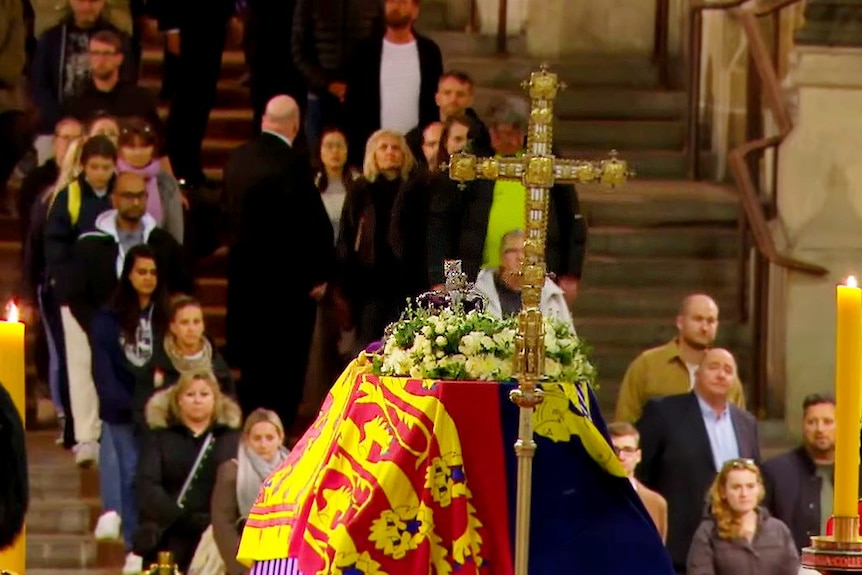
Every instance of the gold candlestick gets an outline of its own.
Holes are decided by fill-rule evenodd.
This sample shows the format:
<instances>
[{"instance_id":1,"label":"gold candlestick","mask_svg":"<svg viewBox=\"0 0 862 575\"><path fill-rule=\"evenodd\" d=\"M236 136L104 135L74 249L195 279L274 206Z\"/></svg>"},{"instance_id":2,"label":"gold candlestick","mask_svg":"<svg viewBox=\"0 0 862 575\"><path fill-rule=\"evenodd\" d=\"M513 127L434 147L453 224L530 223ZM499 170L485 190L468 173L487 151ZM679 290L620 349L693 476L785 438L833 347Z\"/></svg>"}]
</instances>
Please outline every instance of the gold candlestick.
<instances>
[{"instance_id":1,"label":"gold candlestick","mask_svg":"<svg viewBox=\"0 0 862 575\"><path fill-rule=\"evenodd\" d=\"M160 551L157 556L157 562L152 564L149 569L145 570L143 575L182 575L176 563L175 564L172 552L166 551Z\"/></svg>"},{"instance_id":2,"label":"gold candlestick","mask_svg":"<svg viewBox=\"0 0 862 575\"><path fill-rule=\"evenodd\" d=\"M519 314L515 371L518 386L509 397L519 408L519 430L515 448L518 460L516 507L515 575L527 575L528 568L532 470L532 461L536 447L533 437L532 418L534 409L542 400L542 391L538 386L544 375L544 342L543 321L540 308L542 288L546 277L545 253L549 196L550 190L556 183L586 183L597 182L611 186L621 185L631 175L625 162L618 159L614 150L607 160L597 161L556 158L553 154L553 107L558 91L565 87L544 65L522 84L529 93L531 109L527 132L527 147L522 157L478 158L473 154L461 153L453 155L448 166L450 178L460 183L477 179L496 180L500 179L521 181L526 189L525 258L521 266L522 282L522 308Z\"/></svg>"},{"instance_id":3,"label":"gold candlestick","mask_svg":"<svg viewBox=\"0 0 862 575\"><path fill-rule=\"evenodd\" d=\"M836 408L835 431L836 435L834 525L833 536L812 536L812 545L802 550L802 565L818 571L824 575L843 573L862 573L862 539L859 535L858 499L860 432L859 422L860 404L860 387L862 383L862 363L858 352L862 335L862 293L851 275L846 285L838 286L836 294L836 356L835 385Z\"/></svg>"}]
</instances>

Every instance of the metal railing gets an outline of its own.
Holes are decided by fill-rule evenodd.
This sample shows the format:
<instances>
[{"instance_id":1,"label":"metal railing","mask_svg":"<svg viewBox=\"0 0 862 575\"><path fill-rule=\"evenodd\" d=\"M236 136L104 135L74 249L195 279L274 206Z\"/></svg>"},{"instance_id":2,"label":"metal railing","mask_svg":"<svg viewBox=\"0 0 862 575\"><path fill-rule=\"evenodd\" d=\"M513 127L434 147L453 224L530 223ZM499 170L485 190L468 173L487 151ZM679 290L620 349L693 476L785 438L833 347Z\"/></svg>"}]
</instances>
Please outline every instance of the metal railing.
<instances>
[{"instance_id":1,"label":"metal railing","mask_svg":"<svg viewBox=\"0 0 862 575\"><path fill-rule=\"evenodd\" d=\"M699 179L700 142L701 137L700 99L703 13L708 10L725 10L738 21L747 41L749 49L746 108L746 142L729 150L727 162L740 195L742 209L739 219L739 264L740 280L738 305L740 317L751 325L753 342L756 348L752 358L752 374L755 378L751 396L752 410L759 415L765 415L768 386L769 265L814 276L825 276L829 270L819 265L799 260L782 253L776 247L768 222L777 214L777 170L779 146L793 128L791 116L784 100L777 70L780 53L780 11L802 0L781 0L752 8L750 0L696 0L690 7L688 23L689 28L687 137L688 176L692 179ZM766 152L771 150L773 154L771 178L773 190L763 191L762 163ZM770 50L761 29L761 20L765 18L772 18L773 40ZM765 136L762 111L764 107L769 111L777 131L774 135Z\"/></svg>"}]
</instances>

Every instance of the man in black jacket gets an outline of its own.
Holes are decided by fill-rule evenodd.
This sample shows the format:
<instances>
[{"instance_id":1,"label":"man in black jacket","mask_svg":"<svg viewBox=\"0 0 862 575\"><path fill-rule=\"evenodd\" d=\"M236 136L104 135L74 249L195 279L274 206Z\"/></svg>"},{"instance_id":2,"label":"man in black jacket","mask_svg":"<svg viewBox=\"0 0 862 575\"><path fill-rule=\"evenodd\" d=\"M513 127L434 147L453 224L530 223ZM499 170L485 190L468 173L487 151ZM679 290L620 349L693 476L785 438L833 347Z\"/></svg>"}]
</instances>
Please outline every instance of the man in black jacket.
<instances>
[{"instance_id":1,"label":"man in black jacket","mask_svg":"<svg viewBox=\"0 0 862 575\"><path fill-rule=\"evenodd\" d=\"M764 462L762 469L766 492L764 503L772 515L785 523L791 531L798 549L809 546L811 536L825 534L827 521L832 514L834 471L835 437L835 402L831 396L812 394L803 399L802 445L788 452Z\"/></svg>"},{"instance_id":2,"label":"man in black jacket","mask_svg":"<svg viewBox=\"0 0 862 575\"><path fill-rule=\"evenodd\" d=\"M349 62L359 46L370 38L382 35L384 30L382 0L297 0L292 23L292 35L291 40L293 60L308 89L307 113L305 127L309 147L313 155L316 151L322 129L330 125L344 127L344 103L347 86Z\"/></svg>"},{"instance_id":3,"label":"man in black jacket","mask_svg":"<svg viewBox=\"0 0 862 575\"><path fill-rule=\"evenodd\" d=\"M351 64L345 98L350 161L355 165L362 165L368 138L378 129L390 129L404 134L418 126L424 126L439 119L440 111L435 99L439 79L443 72L442 53L435 41L414 31L414 24L419 14L419 0L385 0L385 18L386 30L383 36L370 39L359 48Z\"/></svg>"},{"instance_id":4,"label":"man in black jacket","mask_svg":"<svg viewBox=\"0 0 862 575\"><path fill-rule=\"evenodd\" d=\"M469 117L474 124L470 145L473 152L488 150L490 146L490 136L487 128L479 118L477 112L472 108L474 93L474 83L471 77L465 72L454 70L449 70L440 75L434 100L439 107L439 122L445 122L448 118L463 114ZM421 124L405 134L405 138L419 166L427 167L427 160L422 149L423 143L423 133L429 124Z\"/></svg>"},{"instance_id":5,"label":"man in black jacket","mask_svg":"<svg viewBox=\"0 0 862 575\"><path fill-rule=\"evenodd\" d=\"M228 361L242 371L237 395L245 413L261 406L276 411L287 430L292 425L302 396L304 376L317 312L317 302L324 296L328 280L334 275L335 257L332 227L318 192L311 179L308 163L292 148L300 128L300 110L294 99L281 94L269 102L263 117L260 135L233 151L225 167L224 184L230 218L228 267L227 326ZM281 382L282 388L273 389L273 374L284 372L286 351L290 358L291 377ZM290 226L300 220L304 231L299 235ZM272 331L280 329L290 336L277 337Z\"/></svg>"},{"instance_id":6,"label":"man in black jacket","mask_svg":"<svg viewBox=\"0 0 862 575\"><path fill-rule=\"evenodd\" d=\"M68 295L69 307L76 320L87 329L95 312L109 301L119 281L118 274L122 268L124 255L132 246L144 243L150 245L156 254L159 282L165 282L169 293L192 293L194 284L183 258L182 247L169 233L156 226L156 222L146 211L146 193L145 182L142 176L128 172L117 175L111 196L115 209L104 212L97 218L94 231L83 234L75 244L73 252L73 272Z\"/></svg>"}]
</instances>

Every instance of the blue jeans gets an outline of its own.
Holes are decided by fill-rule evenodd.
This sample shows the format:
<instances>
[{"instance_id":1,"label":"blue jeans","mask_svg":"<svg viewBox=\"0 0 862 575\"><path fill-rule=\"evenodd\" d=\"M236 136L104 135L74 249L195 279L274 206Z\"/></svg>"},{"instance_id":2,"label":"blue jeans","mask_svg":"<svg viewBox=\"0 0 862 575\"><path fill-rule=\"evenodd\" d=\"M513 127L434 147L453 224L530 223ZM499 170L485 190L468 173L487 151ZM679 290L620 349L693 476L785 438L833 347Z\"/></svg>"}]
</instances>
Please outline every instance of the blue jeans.
<instances>
[{"instance_id":1,"label":"blue jeans","mask_svg":"<svg viewBox=\"0 0 862 575\"><path fill-rule=\"evenodd\" d=\"M123 539L127 550L132 550L132 538L138 523L137 503L134 492L134 486L139 454L139 447L133 424L114 424L103 421L99 460L100 482L100 494L104 511L115 510L122 518Z\"/></svg>"},{"instance_id":2,"label":"blue jeans","mask_svg":"<svg viewBox=\"0 0 862 575\"><path fill-rule=\"evenodd\" d=\"M63 416L66 410L63 405L61 393L61 380L62 374L65 370L64 359L61 355L62 351L57 344L57 328L50 319L48 306L53 305L53 301L48 301L49 296L45 293L44 286L40 285L37 289L37 300L40 316L43 320L43 327L45 331L48 350L48 374L50 395L57 414Z\"/></svg>"}]
</instances>

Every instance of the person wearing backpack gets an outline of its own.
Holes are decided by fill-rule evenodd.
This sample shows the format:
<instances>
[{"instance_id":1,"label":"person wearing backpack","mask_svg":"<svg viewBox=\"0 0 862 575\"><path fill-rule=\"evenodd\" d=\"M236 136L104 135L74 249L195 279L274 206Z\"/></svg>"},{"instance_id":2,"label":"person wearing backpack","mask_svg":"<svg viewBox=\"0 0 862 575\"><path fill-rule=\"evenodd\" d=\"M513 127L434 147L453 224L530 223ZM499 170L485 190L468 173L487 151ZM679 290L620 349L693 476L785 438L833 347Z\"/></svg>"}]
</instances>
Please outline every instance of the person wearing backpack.
<instances>
[{"instance_id":1,"label":"person wearing backpack","mask_svg":"<svg viewBox=\"0 0 862 575\"><path fill-rule=\"evenodd\" d=\"M112 208L110 193L116 159L116 146L105 136L94 136L83 144L81 152L82 173L66 187L60 190L53 199L45 226L44 248L48 282L59 305L65 343L70 401L74 426L76 462L81 466L90 466L97 461L100 426L97 400L91 372L90 349L86 333L89 326L81 326L75 319L68 307L68 290L70 282L73 246L80 235L94 230L96 219L100 214Z\"/></svg>"}]
</instances>

